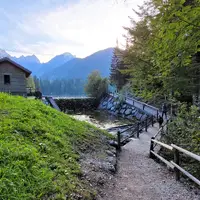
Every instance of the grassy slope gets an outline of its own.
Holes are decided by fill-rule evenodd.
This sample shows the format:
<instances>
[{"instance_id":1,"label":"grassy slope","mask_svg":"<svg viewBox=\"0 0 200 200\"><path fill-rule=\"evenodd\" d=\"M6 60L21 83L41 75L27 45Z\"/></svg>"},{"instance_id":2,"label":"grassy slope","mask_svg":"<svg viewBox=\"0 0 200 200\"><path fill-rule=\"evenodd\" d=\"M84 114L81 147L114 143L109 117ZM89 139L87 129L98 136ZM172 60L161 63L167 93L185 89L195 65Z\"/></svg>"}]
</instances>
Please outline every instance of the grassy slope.
<instances>
[{"instance_id":1,"label":"grassy slope","mask_svg":"<svg viewBox=\"0 0 200 200\"><path fill-rule=\"evenodd\" d=\"M70 194L77 193L83 196L87 199L90 199L90 189L87 189L84 183L78 179L81 173L78 161L79 156L75 149L82 152L92 145L100 143L100 136L103 132L100 131L84 122L77 121L64 114L44 105L40 102L35 100L30 100L20 97L15 97L0 93L0 179L0 199L64 199L66 194L70 197Z\"/></svg>"}]
</instances>

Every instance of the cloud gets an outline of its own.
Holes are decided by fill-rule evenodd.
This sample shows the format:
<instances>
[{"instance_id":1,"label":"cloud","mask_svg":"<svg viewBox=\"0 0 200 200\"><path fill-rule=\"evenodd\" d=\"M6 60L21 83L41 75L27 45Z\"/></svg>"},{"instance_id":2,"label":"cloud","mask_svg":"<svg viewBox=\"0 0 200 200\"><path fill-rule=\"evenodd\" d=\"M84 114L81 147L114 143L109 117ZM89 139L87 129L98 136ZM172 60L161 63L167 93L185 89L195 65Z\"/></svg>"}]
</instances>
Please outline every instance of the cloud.
<instances>
[{"instance_id":1,"label":"cloud","mask_svg":"<svg viewBox=\"0 0 200 200\"><path fill-rule=\"evenodd\" d=\"M11 0L2 0L3 2L0 10L1 14L0 23L0 31L4 33L0 37L0 48L21 52L36 54L40 59L44 61L58 54L65 52L70 52L80 57L84 57L94 52L115 45L117 37L122 40L122 35L124 31L122 27L129 25L128 15L132 15L132 7L136 8L137 4L142 2L138 0L127 0L125 4L123 0L60 0L22 0L15 3L11 2Z\"/></svg>"}]
</instances>

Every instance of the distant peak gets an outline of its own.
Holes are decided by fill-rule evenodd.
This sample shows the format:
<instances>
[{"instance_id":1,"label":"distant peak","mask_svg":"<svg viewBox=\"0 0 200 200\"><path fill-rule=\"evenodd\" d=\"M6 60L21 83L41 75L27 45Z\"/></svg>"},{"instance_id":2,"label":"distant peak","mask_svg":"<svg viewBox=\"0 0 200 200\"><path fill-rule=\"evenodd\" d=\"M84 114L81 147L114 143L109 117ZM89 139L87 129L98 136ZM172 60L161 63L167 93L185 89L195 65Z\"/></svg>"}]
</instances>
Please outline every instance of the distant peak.
<instances>
[{"instance_id":1,"label":"distant peak","mask_svg":"<svg viewBox=\"0 0 200 200\"><path fill-rule=\"evenodd\" d=\"M10 58L10 56L5 50L1 49L0 50L0 58L6 57Z\"/></svg>"},{"instance_id":2,"label":"distant peak","mask_svg":"<svg viewBox=\"0 0 200 200\"><path fill-rule=\"evenodd\" d=\"M68 52L64 52L66 53L61 54L62 56L67 57L75 57L75 56Z\"/></svg>"}]
</instances>

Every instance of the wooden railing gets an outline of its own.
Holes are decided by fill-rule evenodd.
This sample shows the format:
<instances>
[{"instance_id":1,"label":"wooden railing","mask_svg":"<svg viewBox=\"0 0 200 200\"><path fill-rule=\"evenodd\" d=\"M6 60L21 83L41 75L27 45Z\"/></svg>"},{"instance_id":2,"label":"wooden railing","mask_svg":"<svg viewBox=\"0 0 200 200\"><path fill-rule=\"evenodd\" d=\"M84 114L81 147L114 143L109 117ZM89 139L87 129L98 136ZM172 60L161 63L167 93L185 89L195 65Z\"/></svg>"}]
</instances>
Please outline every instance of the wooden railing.
<instances>
[{"instance_id":1,"label":"wooden railing","mask_svg":"<svg viewBox=\"0 0 200 200\"><path fill-rule=\"evenodd\" d=\"M156 137L152 137L150 147L150 158L157 158L163 162L169 167L174 170L175 174L176 180L179 180L180 178L180 172L181 172L196 183L196 184L200 186L200 180L199 180L195 177L180 166L180 153L182 153L191 158L195 159L195 160L200 162L200 156L186 150L173 144L169 145L159 141L154 138ZM174 153L174 161L169 161L164 158L156 153L155 151L154 153L155 144L158 145L159 145L168 150Z\"/></svg>"}]
</instances>

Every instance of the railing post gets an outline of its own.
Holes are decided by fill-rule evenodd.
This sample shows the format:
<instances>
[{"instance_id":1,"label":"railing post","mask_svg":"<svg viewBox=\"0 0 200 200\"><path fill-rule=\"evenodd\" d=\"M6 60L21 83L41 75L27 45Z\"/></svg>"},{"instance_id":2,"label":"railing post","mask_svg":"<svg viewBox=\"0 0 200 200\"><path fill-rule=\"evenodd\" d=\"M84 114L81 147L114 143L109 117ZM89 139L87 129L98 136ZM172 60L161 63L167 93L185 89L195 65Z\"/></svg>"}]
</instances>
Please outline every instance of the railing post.
<instances>
[{"instance_id":1,"label":"railing post","mask_svg":"<svg viewBox=\"0 0 200 200\"><path fill-rule=\"evenodd\" d=\"M140 129L139 131L140 126L139 128L140 124L138 121L137 126L137 138L139 138L139 133Z\"/></svg>"},{"instance_id":2,"label":"railing post","mask_svg":"<svg viewBox=\"0 0 200 200\"><path fill-rule=\"evenodd\" d=\"M154 125L154 121L153 114L151 118L152 124L152 128Z\"/></svg>"},{"instance_id":3,"label":"railing post","mask_svg":"<svg viewBox=\"0 0 200 200\"><path fill-rule=\"evenodd\" d=\"M121 132L119 130L117 133L117 136L118 148L119 153L121 150Z\"/></svg>"},{"instance_id":4,"label":"railing post","mask_svg":"<svg viewBox=\"0 0 200 200\"><path fill-rule=\"evenodd\" d=\"M153 159L155 157L152 153L151 151L154 151L154 141L153 143L152 139L156 139L153 137L151 138L150 149L149 157Z\"/></svg>"},{"instance_id":5,"label":"railing post","mask_svg":"<svg viewBox=\"0 0 200 200\"><path fill-rule=\"evenodd\" d=\"M148 124L147 126L147 120L148 118L146 116L145 121L145 130L147 133L147 128Z\"/></svg>"},{"instance_id":6,"label":"railing post","mask_svg":"<svg viewBox=\"0 0 200 200\"><path fill-rule=\"evenodd\" d=\"M174 161L178 166L180 162L179 155L179 151L176 149L174 149ZM177 181L180 180L180 172L175 166L175 177Z\"/></svg>"}]
</instances>

